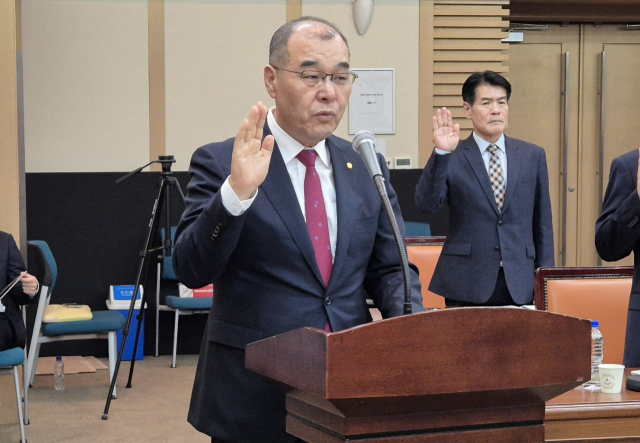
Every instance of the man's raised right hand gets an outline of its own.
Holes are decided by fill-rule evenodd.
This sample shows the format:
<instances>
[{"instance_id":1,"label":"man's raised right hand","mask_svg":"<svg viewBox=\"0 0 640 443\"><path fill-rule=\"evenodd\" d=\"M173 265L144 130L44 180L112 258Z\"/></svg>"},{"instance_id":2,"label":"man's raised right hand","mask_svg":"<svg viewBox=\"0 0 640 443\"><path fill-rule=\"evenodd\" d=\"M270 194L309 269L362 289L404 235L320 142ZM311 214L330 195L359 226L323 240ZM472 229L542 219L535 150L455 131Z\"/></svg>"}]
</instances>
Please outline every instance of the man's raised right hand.
<instances>
[{"instance_id":1,"label":"man's raised right hand","mask_svg":"<svg viewBox=\"0 0 640 443\"><path fill-rule=\"evenodd\" d=\"M231 174L229 178L229 184L240 200L250 199L265 179L267 174L275 142L274 138L271 134L262 140L264 126L268 111L266 107L259 101L251 110L248 116L243 122L235 138L231 167Z\"/></svg>"},{"instance_id":2,"label":"man's raised right hand","mask_svg":"<svg viewBox=\"0 0 640 443\"><path fill-rule=\"evenodd\" d=\"M450 152L454 151L459 143L460 135L460 124L453 124L452 114L447 108L443 107L442 109L438 109L436 114L433 118L434 135L435 147L440 150Z\"/></svg>"}]
</instances>

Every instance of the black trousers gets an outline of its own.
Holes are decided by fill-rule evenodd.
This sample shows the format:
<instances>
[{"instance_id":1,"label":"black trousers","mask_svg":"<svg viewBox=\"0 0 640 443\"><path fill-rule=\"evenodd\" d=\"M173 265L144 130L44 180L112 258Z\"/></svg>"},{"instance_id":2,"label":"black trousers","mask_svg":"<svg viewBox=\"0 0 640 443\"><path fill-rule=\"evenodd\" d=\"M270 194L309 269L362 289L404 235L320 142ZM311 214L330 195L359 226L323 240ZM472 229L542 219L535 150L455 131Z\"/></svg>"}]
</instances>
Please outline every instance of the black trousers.
<instances>
[{"instance_id":1,"label":"black trousers","mask_svg":"<svg viewBox=\"0 0 640 443\"><path fill-rule=\"evenodd\" d=\"M494 290L490 298L484 303L479 304L447 298L445 298L445 305L448 307L467 307L490 306L503 306L516 305L511 296L506 283L503 268L501 267L499 271Z\"/></svg>"},{"instance_id":2,"label":"black trousers","mask_svg":"<svg viewBox=\"0 0 640 443\"><path fill-rule=\"evenodd\" d=\"M633 309L629 309L627 323L624 355L623 364L627 367L634 367L632 368L640 367L640 310Z\"/></svg>"},{"instance_id":3,"label":"black trousers","mask_svg":"<svg viewBox=\"0 0 640 443\"><path fill-rule=\"evenodd\" d=\"M0 351L10 349L16 346L16 335L12 324L4 314L0 313Z\"/></svg>"}]
</instances>

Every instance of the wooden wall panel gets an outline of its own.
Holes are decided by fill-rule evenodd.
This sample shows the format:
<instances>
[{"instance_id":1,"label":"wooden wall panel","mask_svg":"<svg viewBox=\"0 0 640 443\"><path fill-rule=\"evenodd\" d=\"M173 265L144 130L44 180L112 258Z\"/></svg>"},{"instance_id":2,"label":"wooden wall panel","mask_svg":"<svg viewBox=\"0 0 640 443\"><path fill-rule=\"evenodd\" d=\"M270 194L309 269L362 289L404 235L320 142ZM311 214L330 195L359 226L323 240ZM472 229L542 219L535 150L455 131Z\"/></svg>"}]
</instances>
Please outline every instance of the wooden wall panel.
<instances>
[{"instance_id":1,"label":"wooden wall panel","mask_svg":"<svg viewBox=\"0 0 640 443\"><path fill-rule=\"evenodd\" d=\"M420 167L424 166L431 152L433 145L431 119L437 109L444 106L451 110L455 123L460 124L462 131L461 137L467 138L473 125L465 117L462 106L461 91L462 85L472 72L491 70L507 75L508 71L508 44L502 43L502 39L508 37L509 18L509 1L432 0L421 2L421 28L428 26L423 20L427 20L427 6L431 7L432 40L429 45L421 40L421 57L431 62L431 89L421 88L420 123L421 127L420 148ZM421 78L427 75L428 63L421 63ZM423 105L429 98L427 94L431 94L430 106Z\"/></svg>"},{"instance_id":2,"label":"wooden wall panel","mask_svg":"<svg viewBox=\"0 0 640 443\"><path fill-rule=\"evenodd\" d=\"M20 194L19 190L20 178L18 133L17 78L16 49L16 7L15 0L0 0L0 190L0 209L0 230L12 233L19 245L20 241Z\"/></svg>"},{"instance_id":3,"label":"wooden wall panel","mask_svg":"<svg viewBox=\"0 0 640 443\"><path fill-rule=\"evenodd\" d=\"M302 0L287 0L286 5L286 22L302 17Z\"/></svg>"}]
</instances>

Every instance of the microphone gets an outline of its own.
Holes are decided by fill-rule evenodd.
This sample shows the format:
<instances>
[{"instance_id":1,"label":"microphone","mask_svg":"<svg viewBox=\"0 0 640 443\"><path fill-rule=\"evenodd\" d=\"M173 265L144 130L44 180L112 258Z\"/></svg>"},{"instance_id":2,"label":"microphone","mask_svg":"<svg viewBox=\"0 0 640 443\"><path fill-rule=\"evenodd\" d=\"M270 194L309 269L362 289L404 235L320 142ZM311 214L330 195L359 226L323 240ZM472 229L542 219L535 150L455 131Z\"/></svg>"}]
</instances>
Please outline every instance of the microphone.
<instances>
[{"instance_id":1,"label":"microphone","mask_svg":"<svg viewBox=\"0 0 640 443\"><path fill-rule=\"evenodd\" d=\"M387 193L386 187L384 183L385 179L382 173L375 149L376 137L372 132L364 130L357 133L354 138L352 144L353 148L362 158L370 175L373 179L387 214L391 226L398 251L402 268L404 288L404 294L403 315L412 314L411 279L406 248L403 241L396 218Z\"/></svg>"},{"instance_id":2,"label":"microphone","mask_svg":"<svg viewBox=\"0 0 640 443\"><path fill-rule=\"evenodd\" d=\"M376 139L375 135L369 131L364 130L358 132L353 139L352 146L354 150L360 154L372 178L376 176L382 176L382 172L379 165L375 149Z\"/></svg>"}]
</instances>

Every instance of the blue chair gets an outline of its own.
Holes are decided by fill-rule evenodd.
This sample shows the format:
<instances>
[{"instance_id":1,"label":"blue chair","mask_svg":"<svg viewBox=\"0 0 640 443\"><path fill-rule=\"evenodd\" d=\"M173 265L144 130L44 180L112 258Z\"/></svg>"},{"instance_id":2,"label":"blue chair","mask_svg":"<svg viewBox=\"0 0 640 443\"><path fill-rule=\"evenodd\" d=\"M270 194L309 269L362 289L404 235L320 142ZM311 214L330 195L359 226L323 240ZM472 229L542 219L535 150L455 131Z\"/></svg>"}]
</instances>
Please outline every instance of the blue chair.
<instances>
[{"instance_id":1,"label":"blue chair","mask_svg":"<svg viewBox=\"0 0 640 443\"><path fill-rule=\"evenodd\" d=\"M0 352L0 374L7 375L5 374L13 372L16 392L21 439L21 443L26 443L24 426L25 422L25 417L23 416L22 401L18 371L18 365L24 365L25 360L24 349L16 347ZM24 389L24 399L25 415L28 415L27 389Z\"/></svg>"},{"instance_id":2,"label":"blue chair","mask_svg":"<svg viewBox=\"0 0 640 443\"><path fill-rule=\"evenodd\" d=\"M31 241L27 243L29 257L40 257L45 267L44 278L40 283L41 289L30 347L27 368L27 373L29 377L29 386L33 385L34 377L41 344L57 341L91 339L108 339L110 382L113 377L117 356L117 345L116 332L125 326L126 319L119 311L93 311L93 319L84 321L74 321L54 323L42 323L45 308L49 305L51 296L57 279L57 265L49 247L45 241ZM113 396L115 399L116 391L114 386Z\"/></svg>"},{"instance_id":3,"label":"blue chair","mask_svg":"<svg viewBox=\"0 0 640 443\"><path fill-rule=\"evenodd\" d=\"M431 232L429 223L415 222L405 222L405 227L406 231L405 233L405 237L427 237L431 236Z\"/></svg>"},{"instance_id":4,"label":"blue chair","mask_svg":"<svg viewBox=\"0 0 640 443\"><path fill-rule=\"evenodd\" d=\"M173 281L177 284L178 280L173 267L173 246L171 250L171 255L167 256L163 253L158 262L157 269L156 294L156 341L155 356L158 357L159 329L159 311L174 311L174 331L172 368L176 368L176 362L178 335L179 317L182 315L188 315L208 313L212 305L212 297L207 297L199 298L172 296L170 295L165 297L165 305L160 305L160 286L161 278L165 280ZM175 244L175 235L176 227L171 227L172 246ZM165 229L161 229L161 235L163 243L165 238Z\"/></svg>"}]
</instances>

